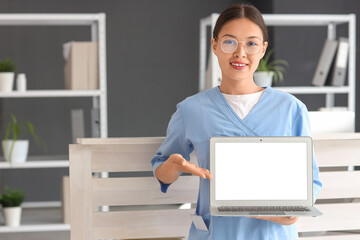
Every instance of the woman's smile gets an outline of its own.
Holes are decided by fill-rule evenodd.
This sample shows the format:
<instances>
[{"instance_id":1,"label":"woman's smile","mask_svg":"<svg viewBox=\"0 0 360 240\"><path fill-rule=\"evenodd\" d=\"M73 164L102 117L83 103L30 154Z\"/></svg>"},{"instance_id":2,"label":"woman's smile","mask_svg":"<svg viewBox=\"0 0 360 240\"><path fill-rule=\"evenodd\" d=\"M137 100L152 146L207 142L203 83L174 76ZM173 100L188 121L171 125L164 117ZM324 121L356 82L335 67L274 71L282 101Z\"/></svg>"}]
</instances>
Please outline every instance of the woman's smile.
<instances>
[{"instance_id":1,"label":"woman's smile","mask_svg":"<svg viewBox=\"0 0 360 240\"><path fill-rule=\"evenodd\" d=\"M244 70L248 65L247 63L236 61L232 61L234 62L230 62L230 64L234 69L239 70Z\"/></svg>"}]
</instances>

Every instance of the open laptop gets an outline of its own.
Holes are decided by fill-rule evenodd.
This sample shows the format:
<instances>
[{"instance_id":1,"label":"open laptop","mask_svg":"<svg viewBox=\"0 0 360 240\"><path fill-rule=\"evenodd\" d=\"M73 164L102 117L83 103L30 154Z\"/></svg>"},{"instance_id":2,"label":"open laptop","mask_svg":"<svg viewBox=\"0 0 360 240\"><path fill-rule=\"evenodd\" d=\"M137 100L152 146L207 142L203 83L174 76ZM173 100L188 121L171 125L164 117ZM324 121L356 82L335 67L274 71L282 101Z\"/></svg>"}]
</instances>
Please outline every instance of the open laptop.
<instances>
[{"instance_id":1,"label":"open laptop","mask_svg":"<svg viewBox=\"0 0 360 240\"><path fill-rule=\"evenodd\" d=\"M312 139L309 137L212 137L210 140L210 171L214 177L210 182L210 210L212 215L223 216L319 216L323 214L313 206L313 154Z\"/></svg>"}]
</instances>

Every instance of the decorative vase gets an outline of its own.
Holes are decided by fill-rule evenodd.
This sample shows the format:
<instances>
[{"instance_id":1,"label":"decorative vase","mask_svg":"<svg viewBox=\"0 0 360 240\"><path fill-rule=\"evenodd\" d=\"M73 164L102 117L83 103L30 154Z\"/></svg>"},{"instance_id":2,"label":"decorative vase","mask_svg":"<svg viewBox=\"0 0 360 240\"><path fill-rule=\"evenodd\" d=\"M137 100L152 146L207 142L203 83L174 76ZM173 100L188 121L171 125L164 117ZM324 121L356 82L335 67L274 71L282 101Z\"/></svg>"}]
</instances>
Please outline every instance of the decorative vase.
<instances>
[{"instance_id":1,"label":"decorative vase","mask_svg":"<svg viewBox=\"0 0 360 240\"><path fill-rule=\"evenodd\" d=\"M265 87L270 86L272 85L272 81L274 73L275 72L269 72L259 71L254 73L254 80L255 84L259 86L260 87Z\"/></svg>"},{"instance_id":2,"label":"decorative vase","mask_svg":"<svg viewBox=\"0 0 360 240\"><path fill-rule=\"evenodd\" d=\"M1 72L0 75L0 91L7 92L11 92L13 90L14 76L14 72Z\"/></svg>"},{"instance_id":3,"label":"decorative vase","mask_svg":"<svg viewBox=\"0 0 360 240\"><path fill-rule=\"evenodd\" d=\"M20 91L26 91L26 77L25 73L21 73L17 74L16 82L17 90Z\"/></svg>"},{"instance_id":4,"label":"decorative vase","mask_svg":"<svg viewBox=\"0 0 360 240\"><path fill-rule=\"evenodd\" d=\"M5 220L5 224L6 226L15 227L20 226L21 214L22 209L19 205L18 207L7 207L3 208L4 216Z\"/></svg>"},{"instance_id":5,"label":"decorative vase","mask_svg":"<svg viewBox=\"0 0 360 240\"><path fill-rule=\"evenodd\" d=\"M15 140L17 141L11 140L3 140L2 143L3 151L5 160L12 163L22 163L26 161L28 153L29 144L29 140ZM12 145L13 147L11 155L12 156L9 156L11 149Z\"/></svg>"}]
</instances>

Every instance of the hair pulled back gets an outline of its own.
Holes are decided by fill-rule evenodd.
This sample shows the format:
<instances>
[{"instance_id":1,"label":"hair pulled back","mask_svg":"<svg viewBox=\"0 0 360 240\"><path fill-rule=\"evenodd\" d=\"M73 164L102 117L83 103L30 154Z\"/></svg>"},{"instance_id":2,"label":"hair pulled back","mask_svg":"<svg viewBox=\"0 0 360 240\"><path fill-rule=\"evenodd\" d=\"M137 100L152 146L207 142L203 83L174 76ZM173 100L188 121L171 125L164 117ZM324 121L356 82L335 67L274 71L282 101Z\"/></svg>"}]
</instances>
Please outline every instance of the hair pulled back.
<instances>
[{"instance_id":1,"label":"hair pulled back","mask_svg":"<svg viewBox=\"0 0 360 240\"><path fill-rule=\"evenodd\" d=\"M222 12L216 22L215 27L213 31L213 38L218 39L218 35L224 25L228 22L235 19L247 18L248 19L257 25L258 25L262 32L264 41L268 41L268 35L267 28L261 13L260 12L257 8L250 4L236 4L229 7Z\"/></svg>"}]
</instances>

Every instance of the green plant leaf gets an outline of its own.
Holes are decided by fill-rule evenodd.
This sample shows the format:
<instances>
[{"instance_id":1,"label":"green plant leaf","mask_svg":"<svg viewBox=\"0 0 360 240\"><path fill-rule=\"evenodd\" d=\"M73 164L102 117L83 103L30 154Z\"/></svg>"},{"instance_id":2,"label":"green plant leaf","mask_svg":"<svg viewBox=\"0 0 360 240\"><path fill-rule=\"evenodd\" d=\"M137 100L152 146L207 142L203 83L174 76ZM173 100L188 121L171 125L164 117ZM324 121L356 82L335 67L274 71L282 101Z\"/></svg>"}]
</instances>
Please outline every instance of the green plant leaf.
<instances>
[{"instance_id":1,"label":"green plant leaf","mask_svg":"<svg viewBox=\"0 0 360 240\"><path fill-rule=\"evenodd\" d=\"M15 64L12 63L8 57L5 61L0 61L0 72L14 72L16 68Z\"/></svg>"},{"instance_id":2,"label":"green plant leaf","mask_svg":"<svg viewBox=\"0 0 360 240\"><path fill-rule=\"evenodd\" d=\"M11 113L10 116L10 120L6 127L4 152L6 155L5 151L9 148L7 148L8 140L9 140L11 136L14 141L13 141L8 155L9 159L8 159L11 164L12 162L12 154L15 142L19 139L20 134L29 135L31 135L33 138L38 147L43 148L45 153L47 149L46 144L42 139L36 132L34 125L29 121L25 121L25 123L19 122L18 123L17 119L13 113Z\"/></svg>"},{"instance_id":3,"label":"green plant leaf","mask_svg":"<svg viewBox=\"0 0 360 240\"><path fill-rule=\"evenodd\" d=\"M274 50L275 49L272 49L268 50L264 57L260 60L259 65L256 71L274 72L274 77L273 79L275 84L277 81L282 82L284 78L284 74L286 71L285 67L288 67L289 65L287 61L285 60L280 59L276 59L272 61L270 61L270 56L273 54Z\"/></svg>"},{"instance_id":4,"label":"green plant leaf","mask_svg":"<svg viewBox=\"0 0 360 240\"><path fill-rule=\"evenodd\" d=\"M3 207L16 207L21 205L25 198L25 194L23 190L17 189L11 190L10 188L6 186L5 188L5 192L1 195L1 199L0 202Z\"/></svg>"}]
</instances>

